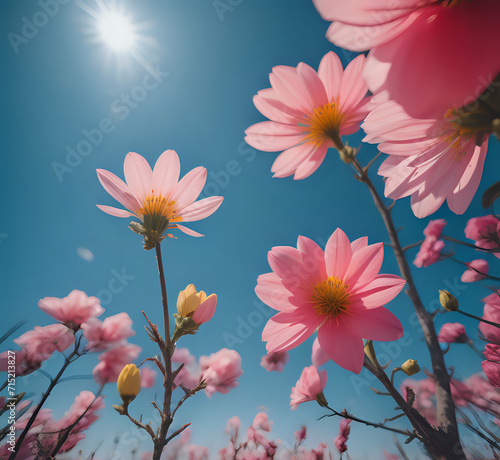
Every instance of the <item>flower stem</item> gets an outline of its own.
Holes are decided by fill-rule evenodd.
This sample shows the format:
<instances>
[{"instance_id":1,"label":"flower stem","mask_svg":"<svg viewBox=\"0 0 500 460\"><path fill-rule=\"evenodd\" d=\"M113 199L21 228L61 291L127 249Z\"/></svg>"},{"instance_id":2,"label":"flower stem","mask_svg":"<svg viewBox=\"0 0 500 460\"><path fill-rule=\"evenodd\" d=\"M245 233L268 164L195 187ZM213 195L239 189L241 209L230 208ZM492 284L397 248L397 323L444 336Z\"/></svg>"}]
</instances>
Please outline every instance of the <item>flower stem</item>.
<instances>
[{"instance_id":1,"label":"flower stem","mask_svg":"<svg viewBox=\"0 0 500 460\"><path fill-rule=\"evenodd\" d=\"M457 312L462 314L466 316L484 323L491 325L495 327L500 328L500 324L498 323L483 319L483 318L465 312L461 310L456 310Z\"/></svg>"},{"instance_id":2,"label":"flower stem","mask_svg":"<svg viewBox=\"0 0 500 460\"><path fill-rule=\"evenodd\" d=\"M484 252L496 253L500 252L500 248L491 248L491 249L479 247L479 246L469 243L441 234L440 238L444 240L452 242Z\"/></svg>"},{"instance_id":3,"label":"flower stem","mask_svg":"<svg viewBox=\"0 0 500 460\"><path fill-rule=\"evenodd\" d=\"M469 340L467 343L468 346L482 359L484 359L485 358L483 354L478 349L474 344L472 340Z\"/></svg>"}]
</instances>

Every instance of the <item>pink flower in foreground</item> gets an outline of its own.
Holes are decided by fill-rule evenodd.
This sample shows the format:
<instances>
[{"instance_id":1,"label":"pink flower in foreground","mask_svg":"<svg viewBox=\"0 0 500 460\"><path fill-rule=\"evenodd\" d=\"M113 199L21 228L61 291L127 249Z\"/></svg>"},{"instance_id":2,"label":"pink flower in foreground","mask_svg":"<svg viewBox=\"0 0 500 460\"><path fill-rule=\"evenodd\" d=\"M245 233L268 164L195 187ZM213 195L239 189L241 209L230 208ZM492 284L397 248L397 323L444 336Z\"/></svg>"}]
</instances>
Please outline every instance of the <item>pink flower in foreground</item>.
<instances>
[{"instance_id":1,"label":"pink flower in foreground","mask_svg":"<svg viewBox=\"0 0 500 460\"><path fill-rule=\"evenodd\" d=\"M460 323L445 323L441 328L438 335L438 341L442 343L465 343L469 341L469 339L466 334L464 325Z\"/></svg>"},{"instance_id":2,"label":"pink flower in foreground","mask_svg":"<svg viewBox=\"0 0 500 460\"><path fill-rule=\"evenodd\" d=\"M489 271L489 265L487 261L482 259L475 259L470 262L465 264L468 268L461 276L461 281L465 283L469 283L473 282L478 281L485 278Z\"/></svg>"},{"instance_id":3,"label":"pink flower in foreground","mask_svg":"<svg viewBox=\"0 0 500 460\"><path fill-rule=\"evenodd\" d=\"M465 129L457 124L454 112L448 112L442 118L428 119L413 119L396 103L390 101L377 106L367 117L362 127L367 135L363 141L380 144L379 150L390 155L379 168L378 174L386 177L385 196L397 200L411 195L411 207L417 217L422 218L434 213L446 201L451 211L457 214L463 214L468 207L479 185L488 144L487 136L478 136L479 132L472 129Z\"/></svg>"},{"instance_id":4,"label":"pink flower in foreground","mask_svg":"<svg viewBox=\"0 0 500 460\"><path fill-rule=\"evenodd\" d=\"M127 313L123 312L107 318L102 322L96 318L91 318L86 322L82 324L83 333L88 342L87 349L91 351L103 351L115 345L119 342L136 334L132 329L133 322Z\"/></svg>"},{"instance_id":5,"label":"pink flower in foreground","mask_svg":"<svg viewBox=\"0 0 500 460\"><path fill-rule=\"evenodd\" d=\"M144 388L150 388L154 386L155 385L156 377L157 372L149 367L142 367L140 372L141 376L141 387Z\"/></svg>"},{"instance_id":6,"label":"pink flower in foreground","mask_svg":"<svg viewBox=\"0 0 500 460\"><path fill-rule=\"evenodd\" d=\"M488 361L483 361L481 364L482 368L490 383L496 387L500 387L500 363L496 362Z\"/></svg>"},{"instance_id":7,"label":"pink flower in foreground","mask_svg":"<svg viewBox=\"0 0 500 460\"><path fill-rule=\"evenodd\" d=\"M93 370L93 376L97 383L101 385L107 383L111 383L116 382L121 371L125 365L129 364L137 358L142 349L138 346L133 344L125 344L116 347L99 355L98 358L100 362L95 367Z\"/></svg>"},{"instance_id":8,"label":"pink flower in foreground","mask_svg":"<svg viewBox=\"0 0 500 460\"><path fill-rule=\"evenodd\" d=\"M296 384L296 386L292 388L290 405L292 410L297 409L298 405L304 402L317 400L317 396L321 395L323 400L322 392L326 385L327 381L327 375L326 370L319 371L315 366L310 366L305 368L304 368L299 379Z\"/></svg>"},{"instance_id":9,"label":"pink flower in foreground","mask_svg":"<svg viewBox=\"0 0 500 460\"><path fill-rule=\"evenodd\" d=\"M97 297L88 297L85 292L77 290L73 290L69 295L63 298L46 297L37 302L40 309L57 320L71 328L78 328L84 322L88 321L90 318L100 316L104 311Z\"/></svg>"},{"instance_id":10,"label":"pink flower in foreground","mask_svg":"<svg viewBox=\"0 0 500 460\"><path fill-rule=\"evenodd\" d=\"M366 236L351 243L343 231L338 228L329 238L324 252L314 241L302 236L298 237L297 249L283 246L273 248L268 254L268 260L273 272L260 275L255 292L262 301L279 312L268 321L262 333L268 352L286 351L301 344L318 329L318 340L321 347L331 359L344 368L359 373L364 362L364 351L363 338L379 341L397 340L403 336L403 329L398 319L383 306L392 300L403 288L405 281L396 275L378 274L383 260L383 243L369 245Z\"/></svg>"},{"instance_id":11,"label":"pink flower in foreground","mask_svg":"<svg viewBox=\"0 0 500 460\"><path fill-rule=\"evenodd\" d=\"M500 249L500 221L494 215L488 215L470 219L467 224L465 230L465 236L469 239L475 240L475 245L481 248L488 249ZM500 252L492 252L496 257L500 259Z\"/></svg>"},{"instance_id":12,"label":"pink flower in foreground","mask_svg":"<svg viewBox=\"0 0 500 460\"><path fill-rule=\"evenodd\" d=\"M224 348L209 356L201 356L199 360L202 373L202 378L206 380L207 386L204 391L210 398L215 392L224 393L228 393L233 388L237 387L239 383L237 379L243 374L241 367L241 356L234 350Z\"/></svg>"},{"instance_id":13,"label":"pink flower in foreground","mask_svg":"<svg viewBox=\"0 0 500 460\"><path fill-rule=\"evenodd\" d=\"M438 219L429 222L428 226L424 230L425 239L420 248L419 252L414 261L414 265L419 268L428 266L436 262L439 258L441 251L445 245L444 241L438 240L447 222L442 219Z\"/></svg>"},{"instance_id":14,"label":"pink flower in foreground","mask_svg":"<svg viewBox=\"0 0 500 460\"><path fill-rule=\"evenodd\" d=\"M206 218L216 211L224 199L217 196L205 198L199 201L194 202L200 194L206 182L207 172L204 167L198 167L190 171L179 182L180 166L179 157L175 151L167 150L158 159L153 170L145 159L139 154L132 152L126 156L124 164L124 171L126 183L109 171L98 169L97 172L99 180L107 192L124 206L129 211L102 205L97 205L101 210L111 215L124 218L134 216L140 219L144 228L146 237L151 238L155 237L160 238L167 229L178 229L191 236L204 236L183 226L179 222L192 222ZM152 245L156 242L151 239Z\"/></svg>"},{"instance_id":15,"label":"pink flower in foreground","mask_svg":"<svg viewBox=\"0 0 500 460\"><path fill-rule=\"evenodd\" d=\"M500 291L491 294L482 300L485 304L483 311L483 319L494 322L500 323ZM479 327L480 331L488 341L498 344L500 344L500 328L487 324L483 322L479 322Z\"/></svg>"},{"instance_id":16,"label":"pink flower in foreground","mask_svg":"<svg viewBox=\"0 0 500 460\"><path fill-rule=\"evenodd\" d=\"M475 99L493 80L500 71L500 59L496 56L492 58L488 51L491 43L497 43L500 39L500 32L496 26L497 20L500 15L500 3L496 0L455 1L411 0L396 3L391 0L314 0L315 5L323 18L333 22L328 31L327 38L338 46L356 51L364 51L370 49L364 74L370 90L402 104L407 112L418 117L441 115L447 108L465 105ZM467 34L461 34L462 30L467 30Z\"/></svg>"},{"instance_id":17,"label":"pink flower in foreground","mask_svg":"<svg viewBox=\"0 0 500 460\"><path fill-rule=\"evenodd\" d=\"M271 88L261 90L254 98L255 107L265 116L271 120L255 124L246 130L246 142L253 147L265 151L283 151L274 162L271 170L275 177L282 178L293 174L295 179L303 179L311 175L322 163L329 147L342 148L341 136L351 134L359 130L359 125L367 114L367 87L362 77L365 58L362 54L357 57L343 70L340 58L333 52L329 52L323 57L317 72L305 63L299 63L297 67L279 66L274 67L270 77Z\"/></svg>"},{"instance_id":18,"label":"pink flower in foreground","mask_svg":"<svg viewBox=\"0 0 500 460\"><path fill-rule=\"evenodd\" d=\"M256 429L260 429L267 432L270 432L272 428L273 422L269 420L268 415L264 412L259 412L255 417L253 423L252 422L252 427Z\"/></svg>"},{"instance_id":19,"label":"pink flower in foreground","mask_svg":"<svg viewBox=\"0 0 500 460\"><path fill-rule=\"evenodd\" d=\"M287 351L282 352L268 353L262 357L260 365L270 372L272 371L281 372L283 371L284 367L289 361L289 355Z\"/></svg>"},{"instance_id":20,"label":"pink flower in foreground","mask_svg":"<svg viewBox=\"0 0 500 460\"><path fill-rule=\"evenodd\" d=\"M347 451L347 443L348 437L350 433L350 426L351 420L347 419L341 419L339 426L339 434L334 440L335 445L340 453L343 453Z\"/></svg>"}]
</instances>

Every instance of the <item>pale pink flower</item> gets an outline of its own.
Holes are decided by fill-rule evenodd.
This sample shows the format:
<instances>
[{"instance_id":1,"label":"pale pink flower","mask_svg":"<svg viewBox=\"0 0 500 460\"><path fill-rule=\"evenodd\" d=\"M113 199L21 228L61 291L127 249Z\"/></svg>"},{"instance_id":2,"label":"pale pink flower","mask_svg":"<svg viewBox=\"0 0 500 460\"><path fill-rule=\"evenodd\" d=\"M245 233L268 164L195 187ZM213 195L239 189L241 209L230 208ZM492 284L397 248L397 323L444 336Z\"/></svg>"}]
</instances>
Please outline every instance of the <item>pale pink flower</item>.
<instances>
[{"instance_id":1,"label":"pale pink flower","mask_svg":"<svg viewBox=\"0 0 500 460\"><path fill-rule=\"evenodd\" d=\"M398 455L392 454L391 455L388 451L384 450L383 451L383 455L384 453L385 460L399 460L402 458Z\"/></svg>"},{"instance_id":2,"label":"pale pink flower","mask_svg":"<svg viewBox=\"0 0 500 460\"><path fill-rule=\"evenodd\" d=\"M123 312L107 318L101 321L94 317L83 323L81 327L84 335L88 342L86 349L93 351L103 351L136 334L132 329L133 322L127 313Z\"/></svg>"},{"instance_id":3,"label":"pale pink flower","mask_svg":"<svg viewBox=\"0 0 500 460\"><path fill-rule=\"evenodd\" d=\"M241 422L239 418L240 417L234 416L228 420L225 429L225 433L229 435L233 443L235 442L238 435L238 432L241 426Z\"/></svg>"},{"instance_id":4,"label":"pale pink flower","mask_svg":"<svg viewBox=\"0 0 500 460\"><path fill-rule=\"evenodd\" d=\"M144 388L150 388L154 386L155 385L156 377L157 372L153 369L149 367L142 367L140 371L141 379L141 387Z\"/></svg>"},{"instance_id":5,"label":"pale pink flower","mask_svg":"<svg viewBox=\"0 0 500 460\"><path fill-rule=\"evenodd\" d=\"M335 445L339 453L343 453L347 451L347 442L350 432L350 426L351 420L347 419L341 419L339 426L339 434L334 440Z\"/></svg>"},{"instance_id":6,"label":"pale pink flower","mask_svg":"<svg viewBox=\"0 0 500 460\"><path fill-rule=\"evenodd\" d=\"M435 384L430 378L418 381L411 379L407 379L402 382L400 391L402 395L406 395L406 387L409 387L414 390L416 397L413 407L419 411L427 420L432 425L437 425L437 417L436 408L434 403L435 393Z\"/></svg>"},{"instance_id":7,"label":"pale pink flower","mask_svg":"<svg viewBox=\"0 0 500 460\"><path fill-rule=\"evenodd\" d=\"M62 323L73 329L79 328L82 323L89 320L90 318L100 316L104 311L97 297L88 297L85 292L77 290L73 290L69 295L63 298L46 297L37 302L40 309Z\"/></svg>"},{"instance_id":8,"label":"pale pink flower","mask_svg":"<svg viewBox=\"0 0 500 460\"><path fill-rule=\"evenodd\" d=\"M216 392L223 393L228 393L233 388L237 387L239 383L237 379L243 374L241 367L241 356L234 350L224 348L208 356L201 356L199 360L202 374L202 379L206 380L207 386L205 392L209 398Z\"/></svg>"},{"instance_id":9,"label":"pale pink flower","mask_svg":"<svg viewBox=\"0 0 500 460\"><path fill-rule=\"evenodd\" d=\"M290 405L292 410L297 409L298 405L304 402L313 401L317 399L318 395L322 394L324 388L325 388L327 380L327 375L326 370L319 371L315 366L310 366L304 368L299 379L296 384L296 386L292 388Z\"/></svg>"},{"instance_id":10,"label":"pale pink flower","mask_svg":"<svg viewBox=\"0 0 500 460\"><path fill-rule=\"evenodd\" d=\"M267 432L270 432L272 428L273 422L269 420L267 414L264 412L259 412L255 417L253 423L252 422L252 427L256 429L260 429Z\"/></svg>"},{"instance_id":11,"label":"pale pink flower","mask_svg":"<svg viewBox=\"0 0 500 460\"><path fill-rule=\"evenodd\" d=\"M133 344L123 344L103 353L98 356L100 362L93 368L93 376L97 383L101 385L107 383L111 383L116 382L121 371L126 364L129 364L137 358L142 349L138 346Z\"/></svg>"},{"instance_id":12,"label":"pale pink flower","mask_svg":"<svg viewBox=\"0 0 500 460\"><path fill-rule=\"evenodd\" d=\"M314 241L302 236L298 237L297 249L283 246L273 248L268 254L268 261L273 271L259 276L255 292L263 302L279 312L268 321L262 333L268 352L287 351L301 344L317 330L319 344L329 357L343 368L360 373L364 359L363 338L380 341L396 340L402 337L403 329L398 319L383 306L392 300L403 288L405 281L396 275L378 274L383 260L383 243L369 245L366 236L351 243L343 231L338 228L329 238L324 252Z\"/></svg>"},{"instance_id":13,"label":"pale pink flower","mask_svg":"<svg viewBox=\"0 0 500 460\"><path fill-rule=\"evenodd\" d=\"M438 335L438 341L442 343L465 343L470 340L466 334L464 325L460 323L445 323L441 328Z\"/></svg>"},{"instance_id":14,"label":"pale pink flower","mask_svg":"<svg viewBox=\"0 0 500 460\"><path fill-rule=\"evenodd\" d=\"M488 215L470 219L467 224L465 230L465 236L470 239L475 240L475 245L481 248L488 249L500 249L500 221L494 215ZM500 252L492 252L496 257L500 259Z\"/></svg>"},{"instance_id":15,"label":"pale pink flower","mask_svg":"<svg viewBox=\"0 0 500 460\"><path fill-rule=\"evenodd\" d=\"M107 192L124 206L128 211L98 204L101 210L111 215L124 218L134 216L139 218L147 232L157 232L160 237L168 229L178 229L191 236L204 236L183 226L179 222L192 222L206 218L216 211L224 199L217 196L205 198L196 202L206 182L207 172L205 167L198 167L190 171L179 182L180 162L177 153L172 150L167 150L158 159L153 170L145 159L139 154L132 152L126 156L124 164L124 172L126 183L109 171L98 169L97 172L99 180Z\"/></svg>"},{"instance_id":16,"label":"pale pink flower","mask_svg":"<svg viewBox=\"0 0 500 460\"><path fill-rule=\"evenodd\" d=\"M73 431L75 433L88 429L99 417L95 412L102 409L105 407L103 399L103 396L96 397L91 391L81 391L75 398L74 402L58 423L61 429L65 428L71 425L83 414L85 414L76 425Z\"/></svg>"},{"instance_id":17,"label":"pale pink flower","mask_svg":"<svg viewBox=\"0 0 500 460\"><path fill-rule=\"evenodd\" d=\"M363 141L374 143L380 143L379 150L390 155L379 168L378 174L385 177L385 196L397 200L411 195L411 207L417 217L422 218L434 213L446 200L450 210L457 214L463 214L468 207L479 185L488 144L487 136L478 137L476 131L462 128L456 123L454 112L447 112L442 118L426 119L412 119L396 102L390 101L379 105L368 115L362 126L367 135Z\"/></svg>"},{"instance_id":18,"label":"pale pink flower","mask_svg":"<svg viewBox=\"0 0 500 460\"><path fill-rule=\"evenodd\" d=\"M476 99L490 84L500 71L500 58L491 56L488 51L490 44L498 42L500 38L496 22L500 14L500 4L495 0L460 1L404 0L396 3L390 0L314 0L316 7L325 20L334 21L327 33L327 38L338 46L356 51L370 50L364 75L371 91L402 104L408 112L417 117L440 115L448 108L462 106ZM462 30L467 30L467 34L461 34Z\"/></svg>"},{"instance_id":19,"label":"pale pink flower","mask_svg":"<svg viewBox=\"0 0 500 460\"><path fill-rule=\"evenodd\" d=\"M329 147L342 148L341 136L351 134L359 130L359 125L367 114L367 87L362 75L365 59L363 55L357 57L343 70L339 57L332 51L324 55L317 72L305 63L299 63L297 67L279 66L274 67L270 77L271 88L261 90L254 98L255 107L266 117L271 120L255 124L246 130L246 142L253 147L265 151L283 151L274 162L271 170L278 179L294 174L294 179L303 179L311 175L322 163Z\"/></svg>"},{"instance_id":20,"label":"pale pink flower","mask_svg":"<svg viewBox=\"0 0 500 460\"><path fill-rule=\"evenodd\" d=\"M285 351L283 352L268 353L263 356L261 360L260 365L270 372L272 371L281 372L283 371L284 367L289 361L289 353Z\"/></svg>"},{"instance_id":21,"label":"pale pink flower","mask_svg":"<svg viewBox=\"0 0 500 460\"><path fill-rule=\"evenodd\" d=\"M430 221L426 228L424 230L425 239L421 246L419 251L413 263L419 268L428 266L436 262L439 258L441 251L445 245L444 241L438 240L446 224L446 220L441 219Z\"/></svg>"},{"instance_id":22,"label":"pale pink flower","mask_svg":"<svg viewBox=\"0 0 500 460\"><path fill-rule=\"evenodd\" d=\"M301 443L306 439L307 433L307 429L305 425L303 425L300 430L299 430L294 433L294 437L297 443Z\"/></svg>"},{"instance_id":23,"label":"pale pink flower","mask_svg":"<svg viewBox=\"0 0 500 460\"><path fill-rule=\"evenodd\" d=\"M191 354L187 348L176 348L172 356L172 362L175 363L184 364L183 368L178 373L173 383L178 386L182 384L188 388L191 389L195 388L200 382L201 374L195 357Z\"/></svg>"},{"instance_id":24,"label":"pale pink flower","mask_svg":"<svg viewBox=\"0 0 500 460\"><path fill-rule=\"evenodd\" d=\"M194 444L190 444L186 449L188 456L188 460L208 460L209 451L207 447L199 446Z\"/></svg>"},{"instance_id":25,"label":"pale pink flower","mask_svg":"<svg viewBox=\"0 0 500 460\"><path fill-rule=\"evenodd\" d=\"M461 276L461 281L465 283L469 283L473 282L478 281L485 278L489 271L489 265L487 261L483 259L475 259L470 262L465 264L468 268Z\"/></svg>"},{"instance_id":26,"label":"pale pink flower","mask_svg":"<svg viewBox=\"0 0 500 460\"><path fill-rule=\"evenodd\" d=\"M491 294L483 299L482 301L485 305L483 311L483 319L494 322L500 323L500 291ZM479 322L479 328L481 332L485 337L489 341L500 345L500 328L493 326L483 322Z\"/></svg>"},{"instance_id":27,"label":"pale pink flower","mask_svg":"<svg viewBox=\"0 0 500 460\"><path fill-rule=\"evenodd\" d=\"M36 356L34 361L28 358L28 354L26 350L23 349L15 351L15 372L17 376L22 376L27 375L31 373L40 368L42 363L45 359L45 355L40 355ZM0 353L0 372L8 372L9 363L8 362L11 355L8 351Z\"/></svg>"}]
</instances>

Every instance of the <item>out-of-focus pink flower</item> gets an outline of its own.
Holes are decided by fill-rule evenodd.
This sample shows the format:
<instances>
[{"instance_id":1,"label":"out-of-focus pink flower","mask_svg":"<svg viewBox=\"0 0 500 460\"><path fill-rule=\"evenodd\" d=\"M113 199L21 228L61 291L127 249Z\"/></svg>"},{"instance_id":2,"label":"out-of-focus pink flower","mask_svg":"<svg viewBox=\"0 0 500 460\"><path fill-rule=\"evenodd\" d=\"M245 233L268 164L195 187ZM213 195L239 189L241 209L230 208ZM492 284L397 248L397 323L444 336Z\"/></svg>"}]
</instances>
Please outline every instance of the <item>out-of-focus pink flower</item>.
<instances>
[{"instance_id":1,"label":"out-of-focus pink flower","mask_svg":"<svg viewBox=\"0 0 500 460\"><path fill-rule=\"evenodd\" d=\"M33 430L33 429L51 422L53 422L52 415L52 409L42 408L38 413L33 424L30 429ZM23 430L27 425L35 409L32 406L30 409L17 419L15 424L16 430ZM18 414L22 412L31 402L29 401L23 401L15 407Z\"/></svg>"},{"instance_id":2,"label":"out-of-focus pink flower","mask_svg":"<svg viewBox=\"0 0 500 460\"><path fill-rule=\"evenodd\" d=\"M342 148L341 136L351 134L359 130L359 125L367 114L367 87L362 75L365 59L363 55L357 57L343 70L342 64L338 56L332 51L324 55L317 72L305 63L299 63L297 67L279 66L274 67L270 77L271 88L264 89L254 96L254 104L261 113L271 120L255 124L246 130L246 142L253 147L265 151L283 151L274 162L271 170L278 179L294 174L294 179L303 179L311 175L322 163L329 147Z\"/></svg>"},{"instance_id":3,"label":"out-of-focus pink flower","mask_svg":"<svg viewBox=\"0 0 500 460\"><path fill-rule=\"evenodd\" d=\"M383 450L383 455L384 453L385 460L400 460L401 458L400 456L393 454L391 454L385 450Z\"/></svg>"},{"instance_id":4,"label":"out-of-focus pink flower","mask_svg":"<svg viewBox=\"0 0 500 460\"><path fill-rule=\"evenodd\" d=\"M94 378L98 384L112 383L116 382L121 371L126 364L129 364L137 358L142 349L138 346L134 344L125 344L116 347L99 355L98 357L100 362L95 367L93 370L93 374Z\"/></svg>"},{"instance_id":5,"label":"out-of-focus pink flower","mask_svg":"<svg viewBox=\"0 0 500 460\"><path fill-rule=\"evenodd\" d=\"M497 387L500 387L500 363L496 362L488 361L483 361L481 364L482 368L488 379L491 384Z\"/></svg>"},{"instance_id":6,"label":"out-of-focus pink flower","mask_svg":"<svg viewBox=\"0 0 500 460\"><path fill-rule=\"evenodd\" d=\"M493 322L500 323L500 291L491 294L482 300L485 304L482 318L489 321ZM479 323L479 328L481 332L485 337L489 341L500 345L500 328L481 322Z\"/></svg>"},{"instance_id":7,"label":"out-of-focus pink flower","mask_svg":"<svg viewBox=\"0 0 500 460\"><path fill-rule=\"evenodd\" d=\"M416 397L413 407L419 411L427 420L432 425L437 425L437 419L436 408L434 403L435 393L435 384L430 378L418 381L411 379L407 379L402 382L400 391L402 395L406 395L406 387L409 387L414 390Z\"/></svg>"},{"instance_id":8,"label":"out-of-focus pink flower","mask_svg":"<svg viewBox=\"0 0 500 460\"><path fill-rule=\"evenodd\" d=\"M208 460L209 456L209 451L207 447L200 446L193 444L189 444L186 449L188 456L188 460Z\"/></svg>"},{"instance_id":9,"label":"out-of-focus pink flower","mask_svg":"<svg viewBox=\"0 0 500 460\"><path fill-rule=\"evenodd\" d=\"M141 387L146 388L150 388L154 386L155 385L156 377L157 372L153 369L149 367L142 367L140 371L141 377Z\"/></svg>"},{"instance_id":10,"label":"out-of-focus pink flower","mask_svg":"<svg viewBox=\"0 0 500 460\"><path fill-rule=\"evenodd\" d=\"M297 409L298 405L304 402L312 401L316 400L319 395L321 395L326 385L327 379L327 375L326 370L319 371L315 366L310 366L304 368L299 379L296 384L296 386L292 388L290 405L292 410Z\"/></svg>"},{"instance_id":11,"label":"out-of-focus pink flower","mask_svg":"<svg viewBox=\"0 0 500 460\"><path fill-rule=\"evenodd\" d=\"M390 155L379 168L378 174L385 177L385 197L397 200L411 195L411 207L417 217L422 218L434 213L446 200L450 209L457 214L463 214L468 207L479 185L488 144L488 136L482 136L478 145L477 132L472 129L466 130L457 124L454 112L449 112L441 118L423 119L411 118L394 100L376 106L367 117L362 126L367 135L363 141L380 144L379 150Z\"/></svg>"},{"instance_id":12,"label":"out-of-focus pink flower","mask_svg":"<svg viewBox=\"0 0 500 460\"><path fill-rule=\"evenodd\" d=\"M172 362L182 364L184 364L183 368L178 372L174 381L174 384L178 386L182 384L188 388L191 389L195 388L200 382L201 374L199 367L194 356L190 354L189 350L186 348L176 348L172 356Z\"/></svg>"},{"instance_id":13,"label":"out-of-focus pink flower","mask_svg":"<svg viewBox=\"0 0 500 460\"><path fill-rule=\"evenodd\" d=\"M494 215L488 215L470 219L467 224L465 230L465 236L470 239L475 240L475 245L481 248L488 249L500 249L500 221ZM500 259L500 252L492 252L496 257Z\"/></svg>"},{"instance_id":14,"label":"out-of-focus pink flower","mask_svg":"<svg viewBox=\"0 0 500 460\"><path fill-rule=\"evenodd\" d=\"M28 358L26 350L22 349L14 352L16 357L15 364L15 370L16 376L22 376L27 375L31 373L40 368L43 361L38 360L44 356L37 356L37 360L33 361ZM7 351L0 353L0 372L8 372L9 363L9 359L12 355Z\"/></svg>"},{"instance_id":15,"label":"out-of-focus pink flower","mask_svg":"<svg viewBox=\"0 0 500 460\"><path fill-rule=\"evenodd\" d=\"M303 425L300 430L299 430L294 433L294 437L297 443L299 444L303 442L306 438L307 434L307 429L305 425Z\"/></svg>"},{"instance_id":16,"label":"out-of-focus pink flower","mask_svg":"<svg viewBox=\"0 0 500 460\"><path fill-rule=\"evenodd\" d=\"M253 423L252 422L252 427L256 429L260 429L267 432L270 432L272 428L273 424L273 422L269 420L268 415L264 412L259 412L255 417Z\"/></svg>"},{"instance_id":17,"label":"out-of-focus pink flower","mask_svg":"<svg viewBox=\"0 0 500 460\"><path fill-rule=\"evenodd\" d=\"M500 4L495 0L460 1L456 2L425 0L408 0L395 4L389 0L314 0L316 7L324 19L334 21L328 30L327 38L338 46L356 51L370 50L364 75L372 92L381 93L388 99L396 100L404 106L406 111L417 117L440 115L449 107L463 106L475 100L489 85L500 71L500 58L491 59L487 52L489 44L500 41L500 34L495 25L500 13ZM467 37L458 32L462 30L468 30ZM425 94L419 93L418 88L425 88ZM449 36L458 37L452 43Z\"/></svg>"},{"instance_id":18,"label":"out-of-focus pink flower","mask_svg":"<svg viewBox=\"0 0 500 460\"><path fill-rule=\"evenodd\" d=\"M347 452L347 442L350 432L350 426L351 420L347 419L341 419L339 426L339 434L334 440L335 445L340 453Z\"/></svg>"},{"instance_id":19,"label":"out-of-focus pink flower","mask_svg":"<svg viewBox=\"0 0 500 460\"><path fill-rule=\"evenodd\" d=\"M81 325L84 335L88 342L87 349L91 351L103 351L136 334L132 329L133 322L127 313L123 312L116 315L108 317L102 322L96 318L91 318Z\"/></svg>"},{"instance_id":20,"label":"out-of-focus pink flower","mask_svg":"<svg viewBox=\"0 0 500 460\"><path fill-rule=\"evenodd\" d=\"M206 380L207 386L204 391L210 398L215 392L224 393L228 393L233 388L237 387L239 383L237 379L243 374L241 367L241 356L234 350L224 348L209 356L201 356L199 360L202 374L202 379Z\"/></svg>"},{"instance_id":21,"label":"out-of-focus pink flower","mask_svg":"<svg viewBox=\"0 0 500 460\"><path fill-rule=\"evenodd\" d=\"M284 351L282 352L268 353L262 357L260 365L268 371L273 371L282 372L284 368L285 364L287 364L289 360L289 356L288 352Z\"/></svg>"},{"instance_id":22,"label":"out-of-focus pink flower","mask_svg":"<svg viewBox=\"0 0 500 460\"><path fill-rule=\"evenodd\" d=\"M104 311L97 297L88 297L85 292L77 290L73 290L69 295L63 298L49 297L45 297L38 302L39 308L43 311L62 323L73 329L79 328L82 323L88 321L90 318L100 316Z\"/></svg>"},{"instance_id":23,"label":"out-of-focus pink flower","mask_svg":"<svg viewBox=\"0 0 500 460\"><path fill-rule=\"evenodd\" d=\"M101 210L111 215L126 218L132 216L138 217L147 232L157 232L160 236L168 229L178 229L191 236L203 236L179 224L181 222L191 222L203 219L215 212L223 201L223 197L213 196L196 201L206 182L207 172L205 167L198 167L190 171L179 182L180 162L177 153L172 150L167 150L158 158L153 171L144 157L136 153L132 152L126 156L124 164L124 171L126 183L109 171L97 169L98 179L107 192L125 207L128 211L108 206L98 205Z\"/></svg>"},{"instance_id":24,"label":"out-of-focus pink flower","mask_svg":"<svg viewBox=\"0 0 500 460\"><path fill-rule=\"evenodd\" d=\"M466 343L470 340L466 334L464 325L460 323L445 323L441 328L439 332L438 337L439 342L444 343Z\"/></svg>"},{"instance_id":25,"label":"out-of-focus pink flower","mask_svg":"<svg viewBox=\"0 0 500 460\"><path fill-rule=\"evenodd\" d=\"M403 334L403 329L398 319L383 306L392 300L403 288L405 281L396 275L378 274L383 260L383 243L369 245L366 236L351 243L343 231L338 228L329 238L324 252L314 241L302 236L298 238L297 248L282 246L273 248L268 254L268 261L273 271L259 276L255 292L263 302L279 312L268 321L262 333L263 340L268 342L266 347L269 352L286 351L299 345L318 330L319 344L329 357L343 368L360 373L364 359L363 338L380 341L398 340Z\"/></svg>"},{"instance_id":26,"label":"out-of-focus pink flower","mask_svg":"<svg viewBox=\"0 0 500 460\"><path fill-rule=\"evenodd\" d=\"M441 234L447 222L443 219L431 220L424 230L425 239L413 263L419 268L428 266L436 262L439 258L441 251L445 245L444 241L439 240Z\"/></svg>"},{"instance_id":27,"label":"out-of-focus pink flower","mask_svg":"<svg viewBox=\"0 0 500 460\"><path fill-rule=\"evenodd\" d=\"M465 264L468 268L461 276L461 281L465 283L469 283L473 282L478 281L485 278L489 271L489 265L487 261L483 259L475 259L470 262Z\"/></svg>"},{"instance_id":28,"label":"out-of-focus pink flower","mask_svg":"<svg viewBox=\"0 0 500 460\"><path fill-rule=\"evenodd\" d=\"M241 422L239 418L240 417L234 416L228 420L225 429L225 433L229 435L233 443L234 443L238 435L238 432L241 426Z\"/></svg>"}]
</instances>

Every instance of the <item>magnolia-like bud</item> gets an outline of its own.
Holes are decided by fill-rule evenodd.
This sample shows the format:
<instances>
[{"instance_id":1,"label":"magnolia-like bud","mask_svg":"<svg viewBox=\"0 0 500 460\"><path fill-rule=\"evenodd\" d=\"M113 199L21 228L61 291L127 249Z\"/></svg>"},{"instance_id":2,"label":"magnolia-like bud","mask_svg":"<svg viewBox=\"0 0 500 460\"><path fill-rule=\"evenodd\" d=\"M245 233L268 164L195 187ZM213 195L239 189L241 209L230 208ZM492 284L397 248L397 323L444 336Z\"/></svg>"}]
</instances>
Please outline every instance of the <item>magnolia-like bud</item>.
<instances>
[{"instance_id":1,"label":"magnolia-like bud","mask_svg":"<svg viewBox=\"0 0 500 460\"><path fill-rule=\"evenodd\" d=\"M117 383L117 388L121 398L123 400L125 408L134 400L139 393L141 388L141 379L139 369L133 364L127 364L122 370L118 378Z\"/></svg>"},{"instance_id":2,"label":"magnolia-like bud","mask_svg":"<svg viewBox=\"0 0 500 460\"><path fill-rule=\"evenodd\" d=\"M420 367L417 362L417 361L412 359L408 359L401 367L401 369L406 375L411 376L419 372L420 372Z\"/></svg>"},{"instance_id":3,"label":"magnolia-like bud","mask_svg":"<svg viewBox=\"0 0 500 460\"><path fill-rule=\"evenodd\" d=\"M450 311L456 311L459 309L459 305L457 300L452 294L445 290L439 290L439 298L441 305L445 310Z\"/></svg>"},{"instance_id":4,"label":"magnolia-like bud","mask_svg":"<svg viewBox=\"0 0 500 460\"><path fill-rule=\"evenodd\" d=\"M177 309L180 316L187 318L191 318L198 324L205 323L211 319L215 311L217 302L217 298L216 294L211 294L208 297L204 291L198 292L193 284L190 284L182 291L179 294L177 302Z\"/></svg>"}]
</instances>

